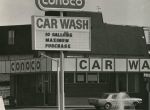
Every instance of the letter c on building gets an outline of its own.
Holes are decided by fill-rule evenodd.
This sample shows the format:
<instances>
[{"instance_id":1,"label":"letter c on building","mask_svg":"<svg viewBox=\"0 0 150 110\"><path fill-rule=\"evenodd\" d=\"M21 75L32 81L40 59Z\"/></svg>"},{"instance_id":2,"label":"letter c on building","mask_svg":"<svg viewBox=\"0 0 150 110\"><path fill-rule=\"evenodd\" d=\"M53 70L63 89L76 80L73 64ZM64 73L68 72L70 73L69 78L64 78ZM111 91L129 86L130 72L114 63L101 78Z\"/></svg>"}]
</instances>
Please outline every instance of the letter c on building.
<instances>
[{"instance_id":1,"label":"letter c on building","mask_svg":"<svg viewBox=\"0 0 150 110\"><path fill-rule=\"evenodd\" d=\"M81 60L79 64L80 68L83 69L87 69L87 65L83 65L88 63L87 62L86 60Z\"/></svg>"},{"instance_id":2,"label":"letter c on building","mask_svg":"<svg viewBox=\"0 0 150 110\"><path fill-rule=\"evenodd\" d=\"M14 72L15 70L15 62L12 62L11 65L11 71Z\"/></svg>"}]
</instances>

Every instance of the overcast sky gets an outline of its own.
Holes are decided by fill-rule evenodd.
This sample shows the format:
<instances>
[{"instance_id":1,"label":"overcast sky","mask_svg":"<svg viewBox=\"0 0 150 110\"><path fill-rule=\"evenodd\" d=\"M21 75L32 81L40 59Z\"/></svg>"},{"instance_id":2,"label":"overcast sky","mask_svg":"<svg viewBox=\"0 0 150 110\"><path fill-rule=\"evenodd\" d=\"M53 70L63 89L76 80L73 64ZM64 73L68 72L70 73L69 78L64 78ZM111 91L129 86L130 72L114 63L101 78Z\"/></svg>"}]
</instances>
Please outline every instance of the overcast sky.
<instances>
[{"instance_id":1,"label":"overcast sky","mask_svg":"<svg viewBox=\"0 0 150 110\"><path fill-rule=\"evenodd\" d=\"M104 21L109 23L116 24L132 25L145 26L150 26L150 0L100 0L103 1L102 4L102 10Z\"/></svg>"},{"instance_id":2,"label":"overcast sky","mask_svg":"<svg viewBox=\"0 0 150 110\"><path fill-rule=\"evenodd\" d=\"M100 6L103 16L104 22L106 23L124 25L128 25L145 26L149 26L150 28L150 0L99 0L98 5ZM39 10L35 5L35 0L0 0L0 25L13 25L26 24L30 24L31 22L31 15L44 15L44 12ZM89 2L89 4L93 4L93 0L85 0Z\"/></svg>"}]
</instances>

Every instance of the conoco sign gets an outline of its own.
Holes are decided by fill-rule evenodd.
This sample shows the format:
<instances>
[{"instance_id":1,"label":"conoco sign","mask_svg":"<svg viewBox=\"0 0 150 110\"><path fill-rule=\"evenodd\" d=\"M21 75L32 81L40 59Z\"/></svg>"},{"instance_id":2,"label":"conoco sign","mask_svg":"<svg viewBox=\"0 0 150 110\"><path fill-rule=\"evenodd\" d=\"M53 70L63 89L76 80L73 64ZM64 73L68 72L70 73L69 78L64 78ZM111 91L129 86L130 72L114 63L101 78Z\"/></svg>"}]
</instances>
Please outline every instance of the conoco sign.
<instances>
[{"instance_id":1,"label":"conoco sign","mask_svg":"<svg viewBox=\"0 0 150 110\"><path fill-rule=\"evenodd\" d=\"M85 0L35 0L36 2L37 7L42 10L45 11L49 11L55 9L55 10L58 9L64 11L67 9L71 9L75 10L76 9L77 10L82 9L85 5Z\"/></svg>"}]
</instances>

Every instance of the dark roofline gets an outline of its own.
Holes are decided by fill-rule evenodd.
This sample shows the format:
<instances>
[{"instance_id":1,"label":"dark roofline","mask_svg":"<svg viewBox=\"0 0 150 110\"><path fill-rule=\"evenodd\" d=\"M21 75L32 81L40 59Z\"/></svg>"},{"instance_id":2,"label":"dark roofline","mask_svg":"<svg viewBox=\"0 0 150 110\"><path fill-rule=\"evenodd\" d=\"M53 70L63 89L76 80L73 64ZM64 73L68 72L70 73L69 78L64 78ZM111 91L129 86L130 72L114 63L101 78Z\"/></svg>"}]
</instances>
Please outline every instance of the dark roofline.
<instances>
[{"instance_id":1,"label":"dark roofline","mask_svg":"<svg viewBox=\"0 0 150 110\"><path fill-rule=\"evenodd\" d=\"M139 26L133 25L129 25L117 24L106 23L104 22L105 25L118 26L129 27L133 27L144 28L144 26Z\"/></svg>"}]
</instances>

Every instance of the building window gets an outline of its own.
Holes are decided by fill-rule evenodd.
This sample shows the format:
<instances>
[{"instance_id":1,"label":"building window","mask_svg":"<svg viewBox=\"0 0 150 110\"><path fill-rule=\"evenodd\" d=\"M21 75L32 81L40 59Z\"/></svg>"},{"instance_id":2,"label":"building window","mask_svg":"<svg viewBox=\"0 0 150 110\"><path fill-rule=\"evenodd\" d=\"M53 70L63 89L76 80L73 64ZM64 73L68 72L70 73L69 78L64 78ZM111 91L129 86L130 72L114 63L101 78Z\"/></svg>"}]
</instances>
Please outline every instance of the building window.
<instances>
[{"instance_id":1,"label":"building window","mask_svg":"<svg viewBox=\"0 0 150 110\"><path fill-rule=\"evenodd\" d=\"M76 83L86 83L86 73L76 73Z\"/></svg>"},{"instance_id":2,"label":"building window","mask_svg":"<svg viewBox=\"0 0 150 110\"><path fill-rule=\"evenodd\" d=\"M118 82L119 86L119 90L120 92L124 91L122 92L126 91L127 91L127 74L120 74L118 75L119 77Z\"/></svg>"},{"instance_id":3,"label":"building window","mask_svg":"<svg viewBox=\"0 0 150 110\"><path fill-rule=\"evenodd\" d=\"M129 73L125 74L121 73L119 73L116 75L116 79L117 83L116 82L117 86L116 84L116 90L119 91L124 91L122 92L126 91L132 93L139 92L139 84L140 86L139 81L139 75L134 73Z\"/></svg>"},{"instance_id":4,"label":"building window","mask_svg":"<svg viewBox=\"0 0 150 110\"><path fill-rule=\"evenodd\" d=\"M100 73L99 76L99 83L108 83L109 79L108 81L109 77L109 74L107 73Z\"/></svg>"},{"instance_id":5,"label":"building window","mask_svg":"<svg viewBox=\"0 0 150 110\"><path fill-rule=\"evenodd\" d=\"M139 92L139 78L137 74L128 74L128 92Z\"/></svg>"},{"instance_id":6,"label":"building window","mask_svg":"<svg viewBox=\"0 0 150 110\"><path fill-rule=\"evenodd\" d=\"M44 92L50 93L51 91L51 74L47 73L45 73L43 74L44 80L43 78L44 83L43 81L44 85Z\"/></svg>"},{"instance_id":7,"label":"building window","mask_svg":"<svg viewBox=\"0 0 150 110\"><path fill-rule=\"evenodd\" d=\"M88 83L97 83L98 81L98 74L96 73L88 73L88 76L87 80L88 78Z\"/></svg>"},{"instance_id":8,"label":"building window","mask_svg":"<svg viewBox=\"0 0 150 110\"><path fill-rule=\"evenodd\" d=\"M45 74L37 74L36 77L36 92L39 93L50 93L51 91L51 74L43 73Z\"/></svg>"},{"instance_id":9,"label":"building window","mask_svg":"<svg viewBox=\"0 0 150 110\"><path fill-rule=\"evenodd\" d=\"M43 78L41 74L37 74L36 77L36 92L39 93L43 93Z\"/></svg>"},{"instance_id":10,"label":"building window","mask_svg":"<svg viewBox=\"0 0 150 110\"><path fill-rule=\"evenodd\" d=\"M15 33L15 31L13 30L9 30L8 33L8 45L14 45Z\"/></svg>"},{"instance_id":11,"label":"building window","mask_svg":"<svg viewBox=\"0 0 150 110\"><path fill-rule=\"evenodd\" d=\"M74 83L74 73L65 73L64 76L64 82L67 83L65 84Z\"/></svg>"},{"instance_id":12,"label":"building window","mask_svg":"<svg viewBox=\"0 0 150 110\"><path fill-rule=\"evenodd\" d=\"M150 28L146 27L148 28L144 28L144 32L147 45L148 44L150 44Z\"/></svg>"}]
</instances>

